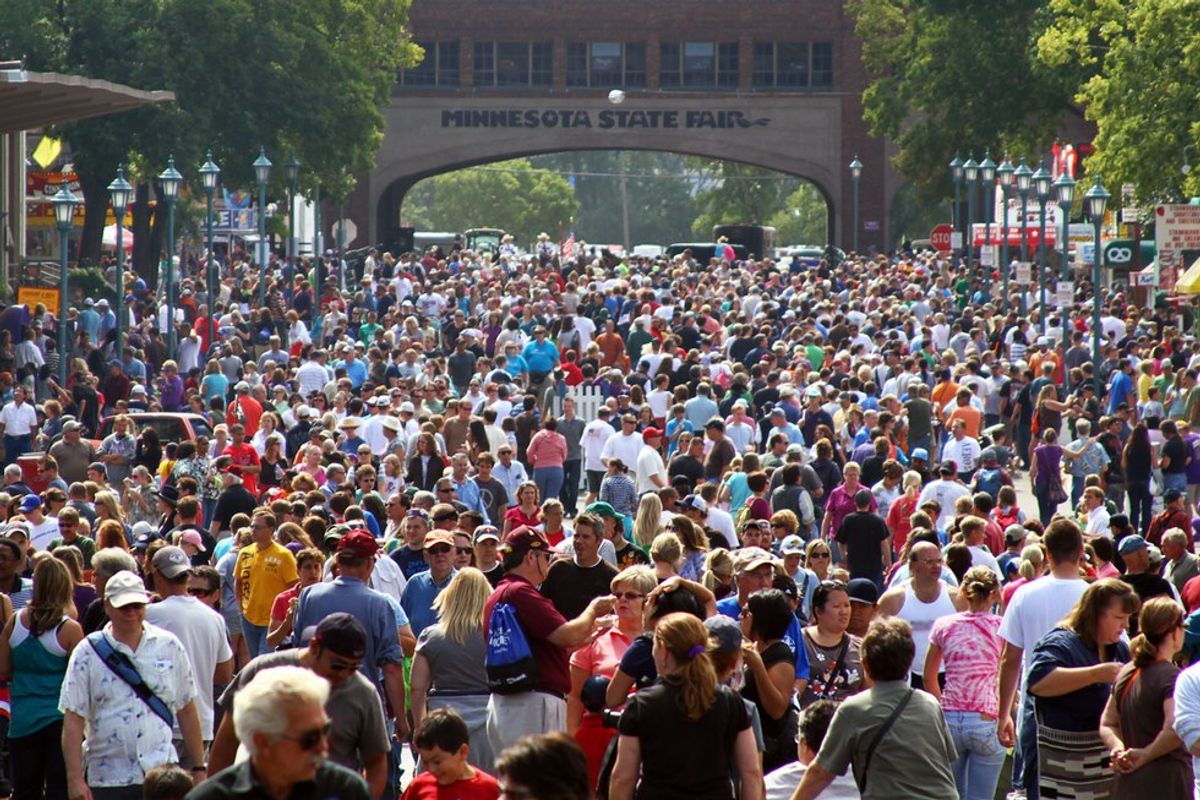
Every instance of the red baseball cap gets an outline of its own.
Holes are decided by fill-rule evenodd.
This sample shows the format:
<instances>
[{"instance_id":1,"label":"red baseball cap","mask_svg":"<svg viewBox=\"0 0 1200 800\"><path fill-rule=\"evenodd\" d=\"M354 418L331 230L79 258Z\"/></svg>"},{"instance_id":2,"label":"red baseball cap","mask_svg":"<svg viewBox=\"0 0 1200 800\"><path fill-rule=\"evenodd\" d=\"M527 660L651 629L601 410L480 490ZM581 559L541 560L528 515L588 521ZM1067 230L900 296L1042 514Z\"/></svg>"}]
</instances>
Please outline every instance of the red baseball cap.
<instances>
[{"instance_id":1,"label":"red baseball cap","mask_svg":"<svg viewBox=\"0 0 1200 800\"><path fill-rule=\"evenodd\" d=\"M552 546L543 532L527 526L523 526L509 532L504 538L503 545L504 550L508 552L521 552L531 550L543 550L550 553L556 553L561 552Z\"/></svg>"},{"instance_id":2,"label":"red baseball cap","mask_svg":"<svg viewBox=\"0 0 1200 800\"><path fill-rule=\"evenodd\" d=\"M379 549L378 544L373 536L367 530L359 528L348 532L339 540L337 548L338 552L348 551L354 556L360 558L370 558L376 555Z\"/></svg>"},{"instance_id":3,"label":"red baseball cap","mask_svg":"<svg viewBox=\"0 0 1200 800\"><path fill-rule=\"evenodd\" d=\"M643 440L653 438L661 438L663 435L662 431L654 427L648 427L643 430L642 435Z\"/></svg>"}]
</instances>

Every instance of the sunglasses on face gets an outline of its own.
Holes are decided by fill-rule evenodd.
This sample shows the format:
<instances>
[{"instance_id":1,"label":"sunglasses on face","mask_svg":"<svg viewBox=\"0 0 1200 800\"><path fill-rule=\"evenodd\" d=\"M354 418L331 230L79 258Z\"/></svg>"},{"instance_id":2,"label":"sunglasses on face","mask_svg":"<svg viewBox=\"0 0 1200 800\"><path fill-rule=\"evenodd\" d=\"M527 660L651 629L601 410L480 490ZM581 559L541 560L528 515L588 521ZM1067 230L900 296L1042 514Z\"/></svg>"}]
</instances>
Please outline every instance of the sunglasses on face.
<instances>
[{"instance_id":1,"label":"sunglasses on face","mask_svg":"<svg viewBox=\"0 0 1200 800\"><path fill-rule=\"evenodd\" d=\"M621 599L629 601L633 601L644 598L645 594L634 592L625 592L621 593L614 593L614 597L617 599Z\"/></svg>"},{"instance_id":2,"label":"sunglasses on face","mask_svg":"<svg viewBox=\"0 0 1200 800\"><path fill-rule=\"evenodd\" d=\"M321 727L313 729L305 732L297 736L284 736L283 738L295 741L301 749L307 751L315 748L324 740L328 738L331 730L331 723L327 722Z\"/></svg>"},{"instance_id":3,"label":"sunglasses on face","mask_svg":"<svg viewBox=\"0 0 1200 800\"><path fill-rule=\"evenodd\" d=\"M473 554L473 548L469 547L456 547L455 550L456 554L461 555L469 555Z\"/></svg>"},{"instance_id":4,"label":"sunglasses on face","mask_svg":"<svg viewBox=\"0 0 1200 800\"><path fill-rule=\"evenodd\" d=\"M452 548L448 545L437 545L433 547L427 548L426 552L432 555L442 555L449 554Z\"/></svg>"},{"instance_id":5,"label":"sunglasses on face","mask_svg":"<svg viewBox=\"0 0 1200 800\"><path fill-rule=\"evenodd\" d=\"M194 587L190 587L187 592L193 596L200 597L209 595L217 590L214 588Z\"/></svg>"},{"instance_id":6,"label":"sunglasses on face","mask_svg":"<svg viewBox=\"0 0 1200 800\"><path fill-rule=\"evenodd\" d=\"M826 559L830 558L831 553L827 552L812 552L809 557L811 559Z\"/></svg>"}]
</instances>

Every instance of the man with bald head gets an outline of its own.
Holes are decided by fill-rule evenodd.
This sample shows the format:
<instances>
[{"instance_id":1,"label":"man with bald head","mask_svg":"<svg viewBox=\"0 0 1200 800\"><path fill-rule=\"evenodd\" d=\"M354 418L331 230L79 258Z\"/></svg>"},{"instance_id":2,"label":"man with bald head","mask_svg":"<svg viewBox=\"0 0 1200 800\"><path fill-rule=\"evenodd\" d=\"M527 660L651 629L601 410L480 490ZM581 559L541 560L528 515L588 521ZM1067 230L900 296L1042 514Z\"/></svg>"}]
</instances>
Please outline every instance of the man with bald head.
<instances>
[{"instance_id":1,"label":"man with bald head","mask_svg":"<svg viewBox=\"0 0 1200 800\"><path fill-rule=\"evenodd\" d=\"M956 588L944 584L941 578L944 558L937 546L929 542L917 542L911 547L908 564L910 577L884 594L879 601L879 616L897 616L907 621L911 626L916 650L910 670L910 679L914 688L923 688L922 673L931 630L936 620L966 610L967 605Z\"/></svg>"}]
</instances>

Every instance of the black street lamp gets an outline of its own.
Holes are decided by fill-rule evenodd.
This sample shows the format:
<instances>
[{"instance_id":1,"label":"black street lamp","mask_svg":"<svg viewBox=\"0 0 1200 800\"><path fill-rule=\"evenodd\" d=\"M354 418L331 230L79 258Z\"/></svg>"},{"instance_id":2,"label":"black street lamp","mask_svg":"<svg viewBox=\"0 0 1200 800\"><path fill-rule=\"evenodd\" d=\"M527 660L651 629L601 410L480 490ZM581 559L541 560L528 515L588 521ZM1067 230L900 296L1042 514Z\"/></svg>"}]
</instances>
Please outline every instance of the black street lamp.
<instances>
[{"instance_id":1,"label":"black street lamp","mask_svg":"<svg viewBox=\"0 0 1200 800\"><path fill-rule=\"evenodd\" d=\"M1101 291L1100 287L1101 279L1101 232L1106 206L1111 194L1102 185L1100 175L1097 174L1093 185L1084 196L1084 201L1094 229L1092 320L1093 357L1092 362L1096 396L1101 396L1103 387L1100 368L1101 360Z\"/></svg>"},{"instance_id":2,"label":"black street lamp","mask_svg":"<svg viewBox=\"0 0 1200 800\"><path fill-rule=\"evenodd\" d=\"M961 221L959 216L961 185L963 174L963 164L957 152L949 165L954 186L954 205L952 211L952 226L955 231L961 232Z\"/></svg>"},{"instance_id":3,"label":"black street lamp","mask_svg":"<svg viewBox=\"0 0 1200 800\"><path fill-rule=\"evenodd\" d=\"M265 148L260 146L260 153L257 159L252 164L254 170L259 191L258 225L259 241L258 247L259 253L259 305L260 309L266 306L266 287L270 272L268 262L269 257L265 234L266 198L266 191L269 180L272 163L265 155Z\"/></svg>"},{"instance_id":4,"label":"black street lamp","mask_svg":"<svg viewBox=\"0 0 1200 800\"><path fill-rule=\"evenodd\" d=\"M285 163L285 174L289 190L288 217L288 260L294 263L297 253L297 238L295 234L295 221L294 206L301 163L293 156Z\"/></svg>"},{"instance_id":5,"label":"black street lamp","mask_svg":"<svg viewBox=\"0 0 1200 800\"><path fill-rule=\"evenodd\" d=\"M1046 247L1045 243L1046 233L1046 206L1051 196L1052 174L1047 170L1043 161L1033 176L1033 182L1037 199L1039 203L1039 243L1038 247L1039 267L1039 301L1040 333L1045 336L1047 330L1046 307Z\"/></svg>"},{"instance_id":6,"label":"black street lamp","mask_svg":"<svg viewBox=\"0 0 1200 800\"><path fill-rule=\"evenodd\" d=\"M220 169L213 161L211 151L206 154L206 160L199 170L207 199L206 214L207 237L206 278L208 307L209 347L215 339L215 316L217 291L213 247L213 195L218 184Z\"/></svg>"},{"instance_id":7,"label":"black street lamp","mask_svg":"<svg viewBox=\"0 0 1200 800\"><path fill-rule=\"evenodd\" d=\"M57 228L60 234L60 298L57 324L59 359L59 370L58 379L60 386L66 387L69 360L67 336L68 300L68 257L69 235L73 228L75 210L79 203L78 198L69 190L65 176L59 190L51 199L55 216Z\"/></svg>"},{"instance_id":8,"label":"black street lamp","mask_svg":"<svg viewBox=\"0 0 1200 800\"><path fill-rule=\"evenodd\" d=\"M849 165L852 181L853 205L853 234L852 239L854 252L859 253L859 215L860 211L859 200L859 188L863 165L856 154Z\"/></svg>"},{"instance_id":9,"label":"black street lamp","mask_svg":"<svg viewBox=\"0 0 1200 800\"><path fill-rule=\"evenodd\" d=\"M123 241L124 218L132 196L132 187L126 179L123 166L119 166L116 179L109 184L108 189L116 224L117 269L116 278L116 357L122 360L124 353L124 340L125 316L128 312L125 304L124 283L124 264Z\"/></svg>"},{"instance_id":10,"label":"black street lamp","mask_svg":"<svg viewBox=\"0 0 1200 800\"><path fill-rule=\"evenodd\" d=\"M1064 282L1068 281L1070 277L1069 264L1069 219L1075 192L1076 183L1064 170L1054 184L1058 203L1062 216L1062 240L1060 280ZM1063 305L1060 310L1062 314L1062 329L1063 357L1064 361L1069 345L1069 321L1073 300ZM1069 383L1069 377L1065 368L1063 374L1065 388Z\"/></svg>"},{"instance_id":11,"label":"black street lamp","mask_svg":"<svg viewBox=\"0 0 1200 800\"><path fill-rule=\"evenodd\" d=\"M998 166L996 171L998 176L1003 199L999 233L1001 252L1001 263L1004 295L1003 310L1008 312L1010 303L1009 283L1011 268L1009 261L1009 250L1007 224L1007 204L1012 184L1012 180L1015 169L1006 155L1004 161Z\"/></svg>"},{"instance_id":12,"label":"black street lamp","mask_svg":"<svg viewBox=\"0 0 1200 800\"><path fill-rule=\"evenodd\" d=\"M967 222L964 235L967 253L967 263L968 271L971 271L974 253L973 246L974 200L976 187L979 174L979 164L973 159L973 155L969 155L968 159L963 166L963 171L967 186Z\"/></svg>"},{"instance_id":13,"label":"black street lamp","mask_svg":"<svg viewBox=\"0 0 1200 800\"><path fill-rule=\"evenodd\" d=\"M167 249L166 284L168 358L176 358L175 298L176 294L174 267L174 249L175 245L174 230L174 208L182 181L182 176L175 167L173 156L168 159L168 167L158 176L164 201L167 207Z\"/></svg>"}]
</instances>

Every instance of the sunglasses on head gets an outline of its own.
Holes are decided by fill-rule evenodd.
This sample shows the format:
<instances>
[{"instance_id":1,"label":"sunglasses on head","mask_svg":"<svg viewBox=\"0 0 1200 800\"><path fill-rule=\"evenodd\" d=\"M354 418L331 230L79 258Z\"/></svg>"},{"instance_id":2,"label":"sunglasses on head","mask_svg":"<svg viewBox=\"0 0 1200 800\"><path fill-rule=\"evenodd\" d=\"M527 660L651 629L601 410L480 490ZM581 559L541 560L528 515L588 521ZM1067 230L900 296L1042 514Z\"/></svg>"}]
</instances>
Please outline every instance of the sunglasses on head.
<instances>
[{"instance_id":1,"label":"sunglasses on head","mask_svg":"<svg viewBox=\"0 0 1200 800\"><path fill-rule=\"evenodd\" d=\"M328 738L331 730L331 723L327 722L321 727L310 730L296 736L286 736L282 737L288 739L295 741L301 749L307 751L315 748L324 740Z\"/></svg>"}]
</instances>

